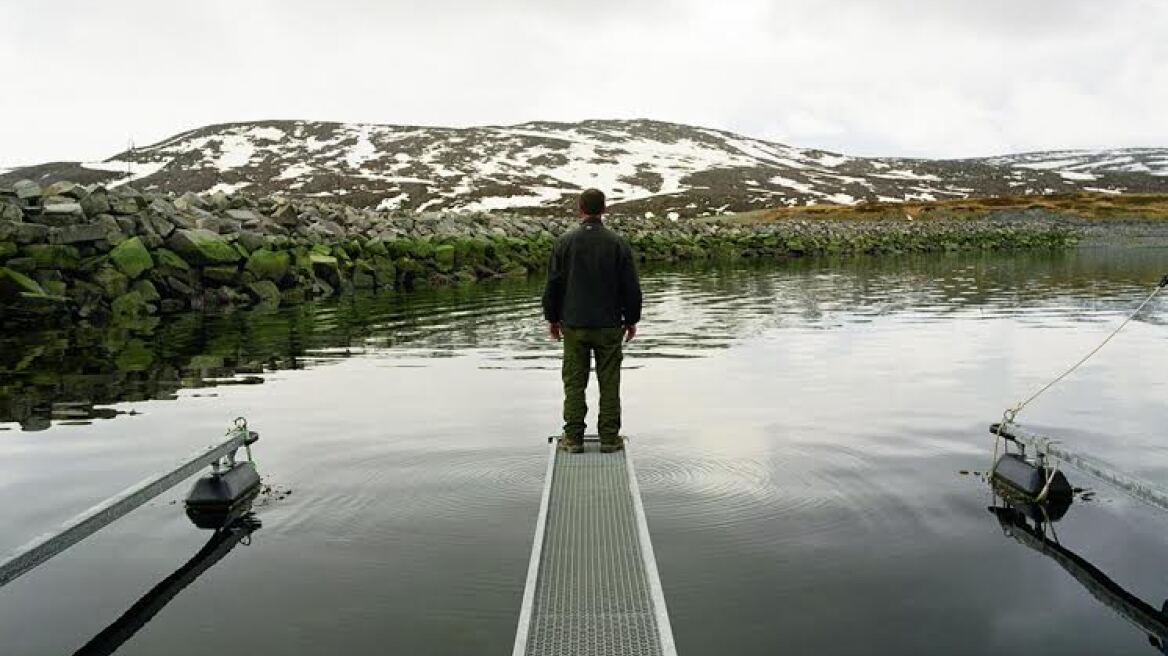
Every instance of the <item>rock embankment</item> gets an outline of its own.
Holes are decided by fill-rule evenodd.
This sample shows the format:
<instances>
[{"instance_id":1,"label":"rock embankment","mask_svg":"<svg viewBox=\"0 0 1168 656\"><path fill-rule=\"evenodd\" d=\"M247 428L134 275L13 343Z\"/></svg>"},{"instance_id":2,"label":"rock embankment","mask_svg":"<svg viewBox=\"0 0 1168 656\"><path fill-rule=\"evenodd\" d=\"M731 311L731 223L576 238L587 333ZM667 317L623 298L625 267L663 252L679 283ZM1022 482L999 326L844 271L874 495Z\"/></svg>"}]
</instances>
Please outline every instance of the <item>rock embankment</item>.
<instances>
[{"instance_id":1,"label":"rock embankment","mask_svg":"<svg viewBox=\"0 0 1168 656\"><path fill-rule=\"evenodd\" d=\"M223 307L293 303L357 289L397 290L436 285L462 284L502 276L523 276L542 266L556 236L573 226L573 220L478 214L393 214L310 200L221 194L175 196L141 192L127 186L110 189L60 182L44 187L28 180L0 190L0 313L12 317L51 313L100 320ZM628 238L642 261L956 250L1064 247L1075 238L1058 221L998 222L990 218L958 221L786 221L755 225L658 219L615 219L609 224Z\"/></svg>"}]
</instances>

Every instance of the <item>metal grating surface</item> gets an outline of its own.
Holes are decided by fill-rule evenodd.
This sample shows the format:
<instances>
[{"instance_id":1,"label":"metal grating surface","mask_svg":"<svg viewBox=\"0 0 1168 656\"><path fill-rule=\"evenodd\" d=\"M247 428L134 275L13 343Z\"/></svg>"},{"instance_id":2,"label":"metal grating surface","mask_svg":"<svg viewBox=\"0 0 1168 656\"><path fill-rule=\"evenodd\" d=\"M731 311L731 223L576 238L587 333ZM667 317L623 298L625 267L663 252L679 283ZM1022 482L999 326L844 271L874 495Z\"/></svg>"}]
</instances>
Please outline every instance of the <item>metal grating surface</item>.
<instances>
[{"instance_id":1,"label":"metal grating surface","mask_svg":"<svg viewBox=\"0 0 1168 656\"><path fill-rule=\"evenodd\" d=\"M671 632L659 592L655 601L654 586L659 587L650 545L642 545L641 535L647 536L633 472L624 452L601 454L596 443L588 443L584 453L554 452L542 547L523 652L529 656L673 655ZM654 571L647 572L646 561L652 564Z\"/></svg>"}]
</instances>

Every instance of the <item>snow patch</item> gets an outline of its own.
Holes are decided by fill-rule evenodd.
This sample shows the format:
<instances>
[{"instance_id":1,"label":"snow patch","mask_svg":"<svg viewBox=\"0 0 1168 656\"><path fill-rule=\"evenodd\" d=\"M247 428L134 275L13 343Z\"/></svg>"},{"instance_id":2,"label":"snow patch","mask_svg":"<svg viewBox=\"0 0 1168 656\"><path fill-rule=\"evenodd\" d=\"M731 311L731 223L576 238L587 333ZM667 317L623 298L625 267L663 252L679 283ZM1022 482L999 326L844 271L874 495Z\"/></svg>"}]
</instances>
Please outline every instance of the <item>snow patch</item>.
<instances>
[{"instance_id":1,"label":"snow patch","mask_svg":"<svg viewBox=\"0 0 1168 656\"><path fill-rule=\"evenodd\" d=\"M344 159L349 166L354 169L360 169L364 163L377 157L377 149L370 137L375 126L365 125L361 125L351 129L351 133L355 133L358 142L350 148L345 155Z\"/></svg>"},{"instance_id":2,"label":"snow patch","mask_svg":"<svg viewBox=\"0 0 1168 656\"><path fill-rule=\"evenodd\" d=\"M399 195L382 199L376 207L376 211L382 211L395 210L400 208L401 204L408 200L411 194L407 193L401 193Z\"/></svg>"},{"instance_id":3,"label":"snow patch","mask_svg":"<svg viewBox=\"0 0 1168 656\"><path fill-rule=\"evenodd\" d=\"M315 170L312 166L301 162L297 162L287 167L278 175L273 178L275 180L285 180L296 179L311 173Z\"/></svg>"},{"instance_id":4,"label":"snow patch","mask_svg":"<svg viewBox=\"0 0 1168 656\"><path fill-rule=\"evenodd\" d=\"M245 166L249 163L256 151L254 143L244 135L225 135L218 139L220 152L219 157L212 161L212 166L222 172Z\"/></svg>"},{"instance_id":5,"label":"snow patch","mask_svg":"<svg viewBox=\"0 0 1168 656\"><path fill-rule=\"evenodd\" d=\"M1015 164L1016 167L1037 170L1051 170L1063 168L1083 163L1081 158L1067 159L1044 161L1031 161Z\"/></svg>"},{"instance_id":6,"label":"snow patch","mask_svg":"<svg viewBox=\"0 0 1168 656\"><path fill-rule=\"evenodd\" d=\"M846 205L851 205L856 203L856 199L850 195L843 193L835 193L833 194L825 195L822 197L825 201L837 204Z\"/></svg>"},{"instance_id":7,"label":"snow patch","mask_svg":"<svg viewBox=\"0 0 1168 656\"><path fill-rule=\"evenodd\" d=\"M894 169L878 174L872 174L872 177L895 180L941 181L940 177L933 174L921 174L908 169Z\"/></svg>"},{"instance_id":8,"label":"snow patch","mask_svg":"<svg viewBox=\"0 0 1168 656\"><path fill-rule=\"evenodd\" d=\"M251 185L253 183L244 181L246 182L232 183L219 183L204 191L205 194L212 194L220 192L230 195L241 189Z\"/></svg>"},{"instance_id":9,"label":"snow patch","mask_svg":"<svg viewBox=\"0 0 1168 656\"><path fill-rule=\"evenodd\" d=\"M260 140L276 142L282 141L287 137L284 131L274 127L257 127L250 130L247 134L256 139Z\"/></svg>"},{"instance_id":10,"label":"snow patch","mask_svg":"<svg viewBox=\"0 0 1168 656\"><path fill-rule=\"evenodd\" d=\"M470 203L460 206L458 210L467 212L500 210L521 207L529 207L535 205L541 205L560 200L564 192L559 188L544 188L532 189L536 193L529 195L503 196L492 196L484 197Z\"/></svg>"},{"instance_id":11,"label":"snow patch","mask_svg":"<svg viewBox=\"0 0 1168 656\"><path fill-rule=\"evenodd\" d=\"M129 174L117 180L105 183L105 187L112 188L117 187L157 173L169 164L170 160L150 162L135 162L115 160L107 160L103 162L82 162L81 166L86 169Z\"/></svg>"}]
</instances>

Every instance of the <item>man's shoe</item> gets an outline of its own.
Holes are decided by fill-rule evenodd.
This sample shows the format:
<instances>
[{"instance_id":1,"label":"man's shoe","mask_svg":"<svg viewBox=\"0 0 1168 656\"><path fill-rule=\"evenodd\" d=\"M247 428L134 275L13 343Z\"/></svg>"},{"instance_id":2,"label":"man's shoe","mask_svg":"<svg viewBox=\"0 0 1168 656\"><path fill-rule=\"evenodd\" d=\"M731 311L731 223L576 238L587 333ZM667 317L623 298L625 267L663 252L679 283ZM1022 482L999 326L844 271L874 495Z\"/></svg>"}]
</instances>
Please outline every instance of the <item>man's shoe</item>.
<instances>
[{"instance_id":1,"label":"man's shoe","mask_svg":"<svg viewBox=\"0 0 1168 656\"><path fill-rule=\"evenodd\" d=\"M569 453L582 453L584 450L583 438L571 438L564 436L559 439L559 447L560 449Z\"/></svg>"},{"instance_id":2,"label":"man's shoe","mask_svg":"<svg viewBox=\"0 0 1168 656\"><path fill-rule=\"evenodd\" d=\"M623 450L624 446L623 442L623 438L618 437L618 438L612 440L606 439L601 439L600 444L600 453L610 453Z\"/></svg>"}]
</instances>

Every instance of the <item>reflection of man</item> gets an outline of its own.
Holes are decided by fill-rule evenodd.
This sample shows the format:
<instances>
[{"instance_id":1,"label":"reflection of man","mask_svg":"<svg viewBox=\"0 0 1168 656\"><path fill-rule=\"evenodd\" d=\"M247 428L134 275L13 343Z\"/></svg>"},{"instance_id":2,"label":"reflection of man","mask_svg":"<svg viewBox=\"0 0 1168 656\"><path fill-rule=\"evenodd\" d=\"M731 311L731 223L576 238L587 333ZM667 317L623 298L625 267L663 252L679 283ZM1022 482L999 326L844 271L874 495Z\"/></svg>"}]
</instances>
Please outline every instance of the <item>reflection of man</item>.
<instances>
[{"instance_id":1,"label":"reflection of man","mask_svg":"<svg viewBox=\"0 0 1168 656\"><path fill-rule=\"evenodd\" d=\"M595 357L600 396L597 422L601 452L621 450L620 372L622 357L622 336L626 342L635 337L642 307L642 297L632 252L628 242L607 228L602 221L605 205L604 193L589 188L581 194L579 202L580 225L561 237L552 251L543 299L543 310L552 338L563 341L562 376L564 391L562 448L574 453L582 451L587 409L585 394L590 371L591 358Z\"/></svg>"}]
</instances>

